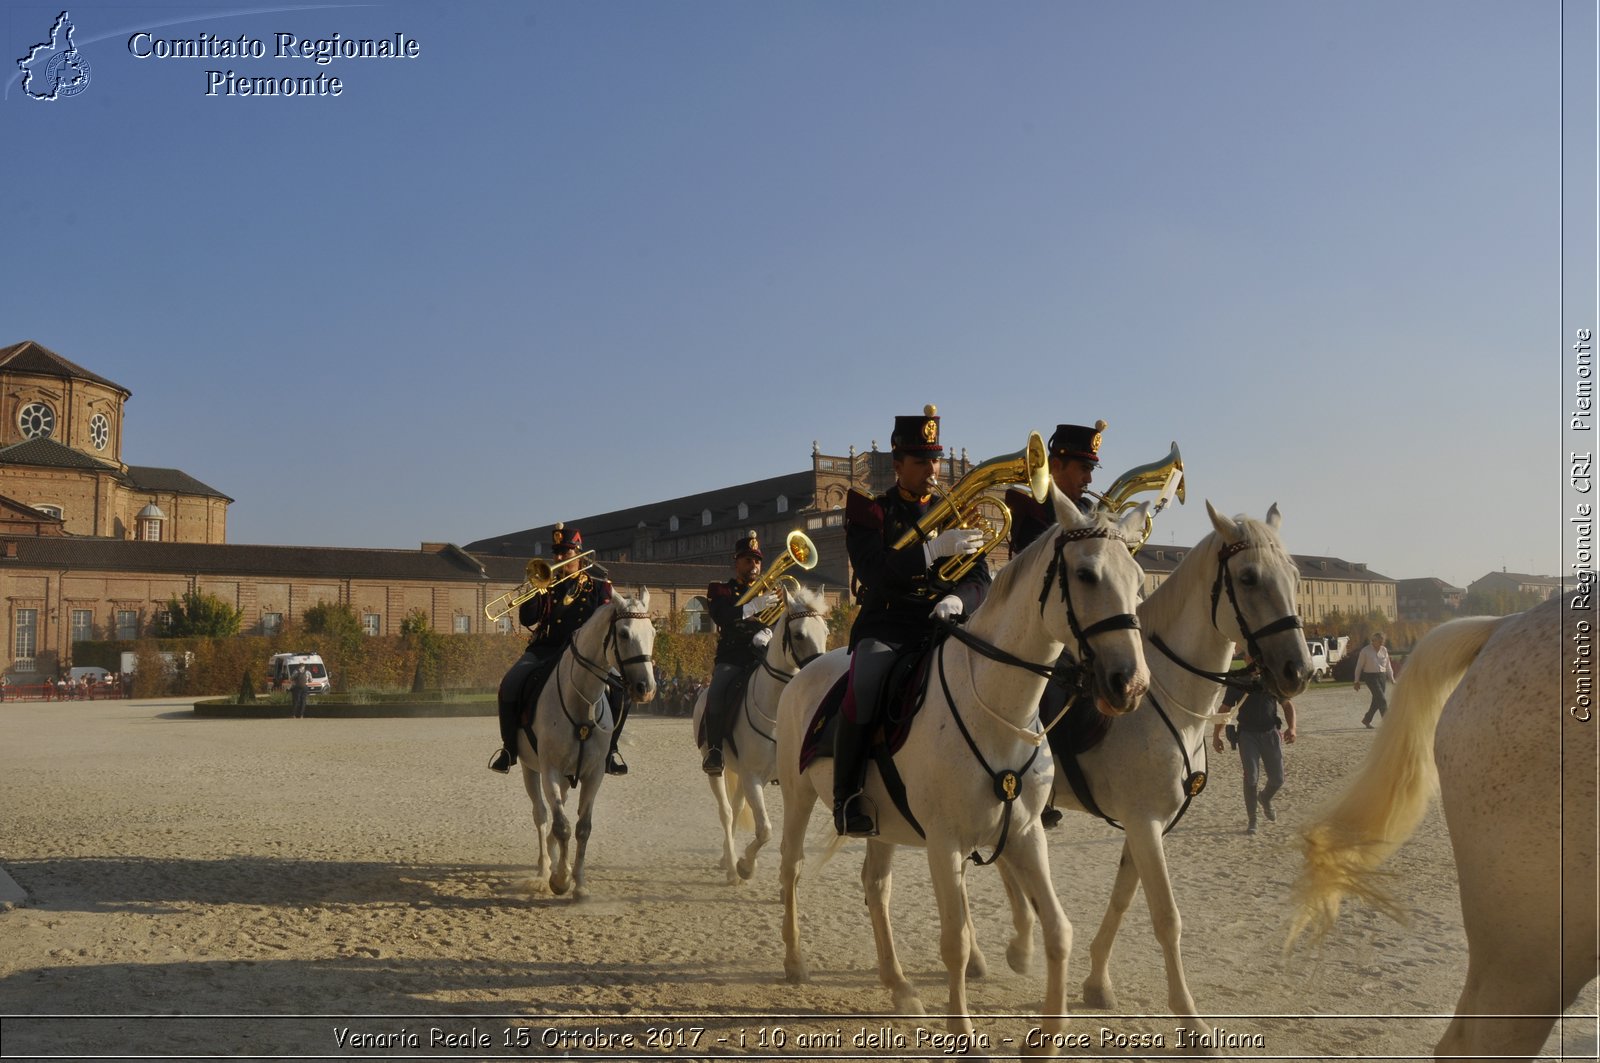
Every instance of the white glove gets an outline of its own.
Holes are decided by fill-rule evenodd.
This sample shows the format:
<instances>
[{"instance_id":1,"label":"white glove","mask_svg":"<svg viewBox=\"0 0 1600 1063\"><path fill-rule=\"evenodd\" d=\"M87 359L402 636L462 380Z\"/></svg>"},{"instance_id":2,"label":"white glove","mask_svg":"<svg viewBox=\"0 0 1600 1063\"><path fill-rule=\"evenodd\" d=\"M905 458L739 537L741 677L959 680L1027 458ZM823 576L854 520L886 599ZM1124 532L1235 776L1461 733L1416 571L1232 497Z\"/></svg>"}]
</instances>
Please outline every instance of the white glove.
<instances>
[{"instance_id":1,"label":"white glove","mask_svg":"<svg viewBox=\"0 0 1600 1063\"><path fill-rule=\"evenodd\" d=\"M777 604L778 600L776 593L767 593L748 602L743 607L743 617L747 619Z\"/></svg>"},{"instance_id":2,"label":"white glove","mask_svg":"<svg viewBox=\"0 0 1600 1063\"><path fill-rule=\"evenodd\" d=\"M751 643L754 648L759 649L765 649L772 639L773 633L770 628L761 628L752 636Z\"/></svg>"},{"instance_id":3,"label":"white glove","mask_svg":"<svg viewBox=\"0 0 1600 1063\"><path fill-rule=\"evenodd\" d=\"M936 603L931 613L934 618L941 620L948 620L964 613L964 603L958 596L951 594L943 597Z\"/></svg>"},{"instance_id":4,"label":"white glove","mask_svg":"<svg viewBox=\"0 0 1600 1063\"><path fill-rule=\"evenodd\" d=\"M976 529L968 529L954 528L941 533L933 539L924 543L924 548L928 564L931 565L935 559L960 555L969 555L975 553L980 549L984 534Z\"/></svg>"}]
</instances>

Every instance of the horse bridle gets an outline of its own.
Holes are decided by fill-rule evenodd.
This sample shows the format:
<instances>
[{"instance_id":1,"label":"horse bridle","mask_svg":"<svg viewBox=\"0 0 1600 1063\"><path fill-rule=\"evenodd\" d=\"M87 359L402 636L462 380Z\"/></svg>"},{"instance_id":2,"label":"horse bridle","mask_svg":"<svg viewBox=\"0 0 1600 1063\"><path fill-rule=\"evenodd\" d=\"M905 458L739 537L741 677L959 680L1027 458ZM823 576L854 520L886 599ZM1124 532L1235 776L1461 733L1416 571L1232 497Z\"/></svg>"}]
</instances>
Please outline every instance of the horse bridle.
<instances>
[{"instance_id":1,"label":"horse bridle","mask_svg":"<svg viewBox=\"0 0 1600 1063\"><path fill-rule=\"evenodd\" d=\"M826 614L813 609L796 612L785 611L783 629L783 648L786 655L796 663L796 670L789 672L780 671L768 663L764 652L759 662L763 670L782 685L786 685L808 664L822 655L820 651L801 659L795 655L790 621L814 617L827 620ZM742 699L746 719L753 730L764 739L774 741L774 737L761 730L756 722L750 690L747 683ZM762 722L775 726L776 720L775 714L771 721L761 715Z\"/></svg>"},{"instance_id":2,"label":"horse bridle","mask_svg":"<svg viewBox=\"0 0 1600 1063\"><path fill-rule=\"evenodd\" d=\"M573 657L583 668L602 682L602 692L592 701L584 702L592 707L596 704L614 674L621 680L626 666L652 660L650 654L641 654L623 659L617 656L620 640L617 636L617 625L624 620L651 620L648 612L634 611L624 611L614 606L612 615L602 647L602 660L609 652L617 667L615 672L586 657L577 647L575 642L568 645ZM591 735L595 720L581 723L573 718L566 705L563 688L558 676L556 686L558 701L564 716L573 727L580 744Z\"/></svg>"},{"instance_id":3,"label":"horse bridle","mask_svg":"<svg viewBox=\"0 0 1600 1063\"><path fill-rule=\"evenodd\" d=\"M1096 538L1110 539L1126 543L1126 539L1108 526L1064 530L1057 536L1051 561L1044 576L1039 597L1041 616L1050 596L1051 584L1058 581L1070 628L1079 645L1080 663L1075 666L1080 676L1087 672L1093 660L1093 651L1088 640L1107 631L1139 630L1139 619L1135 613L1113 614L1085 628L1078 623L1071 595L1070 578L1064 552L1068 543ZM983 769L992 779L996 795L1003 807L1001 833L991 857L983 860L975 850L969 857L978 867L993 863L1002 853L1008 837L1013 803L1020 792L1020 780L1031 768L1039 753L1041 743L1036 743L1032 753L1022 768L996 771L989 765L958 712L944 673L942 643L937 651L939 675L945 698L959 731ZM1019 658L968 632L949 620L941 624L963 644L990 659L1049 678L1057 674L1054 664L1039 665ZM1050 729L1044 726L1041 735Z\"/></svg>"},{"instance_id":4,"label":"horse bridle","mask_svg":"<svg viewBox=\"0 0 1600 1063\"><path fill-rule=\"evenodd\" d=\"M1255 630L1250 629L1238 603L1234 582L1228 562L1236 555L1258 544L1245 538L1219 548L1217 571L1211 590L1211 623L1218 633L1217 612L1224 587L1239 630L1244 638L1248 653L1257 661L1264 660L1257 640L1284 631L1298 629L1303 626L1299 615L1291 613L1270 622ZM1230 672L1211 672L1195 667L1176 655L1158 635L1153 635L1150 642L1168 658L1191 673L1227 687L1248 690L1259 689L1259 680L1249 680L1236 677Z\"/></svg>"}]
</instances>

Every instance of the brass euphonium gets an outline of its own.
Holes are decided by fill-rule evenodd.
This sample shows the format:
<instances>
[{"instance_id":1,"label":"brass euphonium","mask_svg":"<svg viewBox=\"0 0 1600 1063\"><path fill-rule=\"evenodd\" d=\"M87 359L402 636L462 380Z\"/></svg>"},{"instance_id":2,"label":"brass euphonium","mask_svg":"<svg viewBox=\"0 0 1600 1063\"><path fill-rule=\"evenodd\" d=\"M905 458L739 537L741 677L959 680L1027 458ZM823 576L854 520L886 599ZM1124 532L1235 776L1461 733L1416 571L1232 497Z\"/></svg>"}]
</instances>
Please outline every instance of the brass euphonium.
<instances>
[{"instance_id":1,"label":"brass euphonium","mask_svg":"<svg viewBox=\"0 0 1600 1063\"><path fill-rule=\"evenodd\" d=\"M907 531L893 546L899 550L919 539L926 539L952 528L978 528L985 537L977 552L945 558L935 571L936 578L949 585L958 582L1001 541L1007 538L1012 518L1007 507L984 495L988 489L999 485L1025 483L1036 501L1043 502L1048 499L1051 485L1046 447L1039 432L1031 432L1023 450L991 459L973 468L946 492L933 485L940 498L913 530ZM984 508L996 511L993 518L983 515Z\"/></svg>"},{"instance_id":2,"label":"brass euphonium","mask_svg":"<svg viewBox=\"0 0 1600 1063\"><path fill-rule=\"evenodd\" d=\"M798 587L798 580L783 574L792 566L808 571L817 565L817 551L811 540L802 531L794 530L787 535L785 553L739 597L735 604L741 606L762 595L775 591L779 601L756 615L762 625L771 626L780 619L787 604L787 585L779 581L786 579Z\"/></svg>"},{"instance_id":3,"label":"brass euphonium","mask_svg":"<svg viewBox=\"0 0 1600 1063\"><path fill-rule=\"evenodd\" d=\"M1118 477L1103 493L1087 490L1083 493L1098 499L1101 508L1114 515L1119 514L1131 505L1133 495L1152 490L1160 491L1158 497L1147 513L1143 533L1135 543L1130 543L1130 552L1137 553L1152 533L1154 516L1163 510L1174 496L1181 503L1185 502L1186 492L1183 465L1178 445L1172 441L1170 452L1165 458L1129 469Z\"/></svg>"},{"instance_id":4,"label":"brass euphonium","mask_svg":"<svg viewBox=\"0 0 1600 1063\"><path fill-rule=\"evenodd\" d=\"M497 621L536 595L577 576L593 567L593 561L580 563L583 558L593 557L594 550L582 552L563 564L571 565L572 569L558 577L554 576L552 564L542 558L534 558L528 561L525 567L525 582L513 590L490 601L485 607L485 614L490 621Z\"/></svg>"}]
</instances>

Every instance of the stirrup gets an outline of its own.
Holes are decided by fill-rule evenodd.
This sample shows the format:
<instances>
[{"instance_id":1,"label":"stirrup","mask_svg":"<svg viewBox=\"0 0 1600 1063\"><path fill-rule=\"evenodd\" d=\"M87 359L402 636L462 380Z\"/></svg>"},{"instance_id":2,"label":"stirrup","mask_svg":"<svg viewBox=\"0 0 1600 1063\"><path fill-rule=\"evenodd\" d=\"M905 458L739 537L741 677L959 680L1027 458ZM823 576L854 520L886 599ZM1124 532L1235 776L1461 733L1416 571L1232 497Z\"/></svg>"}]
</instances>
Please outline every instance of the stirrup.
<instances>
[{"instance_id":1,"label":"stirrup","mask_svg":"<svg viewBox=\"0 0 1600 1063\"><path fill-rule=\"evenodd\" d=\"M702 760L702 770L709 776L721 776L724 770L722 753L720 747L712 746L707 748Z\"/></svg>"},{"instance_id":2,"label":"stirrup","mask_svg":"<svg viewBox=\"0 0 1600 1063\"><path fill-rule=\"evenodd\" d=\"M872 837L878 834L875 821L870 814L859 809L858 802L864 799L864 794L859 791L840 802L835 803L833 818L836 831L840 836L855 837Z\"/></svg>"},{"instance_id":3,"label":"stirrup","mask_svg":"<svg viewBox=\"0 0 1600 1063\"><path fill-rule=\"evenodd\" d=\"M512 761L511 753L502 746L493 756L487 766L491 770L503 774L508 774Z\"/></svg>"},{"instance_id":4,"label":"stirrup","mask_svg":"<svg viewBox=\"0 0 1600 1063\"><path fill-rule=\"evenodd\" d=\"M629 770L627 765L616 750L610 750L607 755L605 767L605 773L609 775L627 775Z\"/></svg>"}]
</instances>

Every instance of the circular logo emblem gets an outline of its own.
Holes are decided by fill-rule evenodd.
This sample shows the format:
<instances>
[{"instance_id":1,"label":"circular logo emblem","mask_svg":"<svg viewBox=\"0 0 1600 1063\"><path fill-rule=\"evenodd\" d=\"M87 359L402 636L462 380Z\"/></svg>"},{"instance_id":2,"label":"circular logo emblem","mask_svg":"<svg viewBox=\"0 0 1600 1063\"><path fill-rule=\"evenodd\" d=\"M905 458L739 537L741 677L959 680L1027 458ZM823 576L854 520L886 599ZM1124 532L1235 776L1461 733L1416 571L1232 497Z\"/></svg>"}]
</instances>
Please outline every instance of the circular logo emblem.
<instances>
[{"instance_id":1,"label":"circular logo emblem","mask_svg":"<svg viewBox=\"0 0 1600 1063\"><path fill-rule=\"evenodd\" d=\"M77 95L86 89L90 80L91 71L88 63L77 49L53 55L47 66L45 80L56 97L69 97Z\"/></svg>"},{"instance_id":2,"label":"circular logo emblem","mask_svg":"<svg viewBox=\"0 0 1600 1063\"><path fill-rule=\"evenodd\" d=\"M1198 771L1191 774L1188 784L1188 792L1191 797L1196 796L1203 791L1207 780L1205 771Z\"/></svg>"},{"instance_id":3,"label":"circular logo emblem","mask_svg":"<svg viewBox=\"0 0 1600 1063\"><path fill-rule=\"evenodd\" d=\"M938 432L938 425L937 421L933 419L929 419L923 424L922 434L925 442L932 443L937 442Z\"/></svg>"},{"instance_id":4,"label":"circular logo emblem","mask_svg":"<svg viewBox=\"0 0 1600 1063\"><path fill-rule=\"evenodd\" d=\"M585 724L578 728L577 736L580 741L587 740L591 733L591 729L589 725Z\"/></svg>"}]
</instances>

